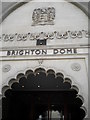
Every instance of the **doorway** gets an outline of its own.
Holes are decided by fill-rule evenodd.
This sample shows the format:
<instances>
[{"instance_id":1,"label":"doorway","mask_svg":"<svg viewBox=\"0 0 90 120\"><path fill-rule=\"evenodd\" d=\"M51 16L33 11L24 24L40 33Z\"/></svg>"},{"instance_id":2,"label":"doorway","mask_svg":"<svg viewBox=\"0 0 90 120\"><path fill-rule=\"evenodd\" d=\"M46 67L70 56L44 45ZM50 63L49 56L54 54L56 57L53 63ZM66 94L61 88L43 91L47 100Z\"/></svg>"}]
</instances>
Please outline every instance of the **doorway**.
<instances>
[{"instance_id":1,"label":"doorway","mask_svg":"<svg viewBox=\"0 0 90 120\"><path fill-rule=\"evenodd\" d=\"M6 90L5 95L6 96L2 98L2 120L45 120L77 120L75 119L83 120L83 119L85 116L85 111L81 107L83 103L82 99L79 97L78 96L78 92L75 88L75 86L72 86L69 78L64 78L64 75L61 73L56 73L52 70L45 71L43 68L39 68L34 71L34 72L31 70L26 71L25 76L24 74L20 74L18 75L19 79L19 82L15 82L11 85L11 89Z\"/></svg>"}]
</instances>

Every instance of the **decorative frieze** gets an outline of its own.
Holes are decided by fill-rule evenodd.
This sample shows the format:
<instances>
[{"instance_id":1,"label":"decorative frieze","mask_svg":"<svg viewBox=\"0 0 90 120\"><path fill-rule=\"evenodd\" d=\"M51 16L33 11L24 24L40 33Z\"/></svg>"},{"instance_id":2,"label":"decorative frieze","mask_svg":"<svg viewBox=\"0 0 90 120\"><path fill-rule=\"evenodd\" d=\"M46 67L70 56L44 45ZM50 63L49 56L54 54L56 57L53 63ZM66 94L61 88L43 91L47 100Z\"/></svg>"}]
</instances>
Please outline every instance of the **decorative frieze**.
<instances>
[{"instance_id":1,"label":"decorative frieze","mask_svg":"<svg viewBox=\"0 0 90 120\"><path fill-rule=\"evenodd\" d=\"M83 38L90 38L90 33L89 32L85 30L80 30L82 31L68 31L61 33L63 32L53 31L55 32L50 32L44 33L46 32L34 33L30 33L30 32L25 34L21 34L17 33L13 34L2 34L2 36L0 36L0 39L5 42L12 41L10 42L15 41L20 41L35 40L40 40L47 39L45 40L59 39L63 39L61 40L65 39L69 39L72 38L70 39Z\"/></svg>"}]
</instances>

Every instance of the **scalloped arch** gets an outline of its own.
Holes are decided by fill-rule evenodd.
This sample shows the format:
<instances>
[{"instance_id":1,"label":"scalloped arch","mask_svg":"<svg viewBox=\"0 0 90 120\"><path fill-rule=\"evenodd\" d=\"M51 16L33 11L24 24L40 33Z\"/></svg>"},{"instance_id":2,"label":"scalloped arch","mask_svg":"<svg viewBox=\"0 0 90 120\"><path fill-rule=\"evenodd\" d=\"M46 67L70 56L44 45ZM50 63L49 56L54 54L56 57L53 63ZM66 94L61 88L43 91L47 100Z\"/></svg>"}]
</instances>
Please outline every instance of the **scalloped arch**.
<instances>
[{"instance_id":1,"label":"scalloped arch","mask_svg":"<svg viewBox=\"0 0 90 120\"><path fill-rule=\"evenodd\" d=\"M87 114L85 109L82 109L82 106L84 102L84 98L80 95L78 94L79 90L77 87L78 86L72 85L72 83L71 79L66 77L65 79L65 76L61 73L54 73L56 72L52 69L48 69L47 71L43 68L38 68L34 70L32 70L30 69L25 72L25 74L21 73L18 74L15 80L14 78L9 81L9 86L4 86L2 89L3 93L3 97L4 95L6 99L8 95L9 95L11 91L35 91L33 90L38 91L47 91L47 89L50 91L74 91L75 93L75 100L74 104L77 104L78 101L78 105L79 103L81 113L82 113L86 115Z\"/></svg>"}]
</instances>

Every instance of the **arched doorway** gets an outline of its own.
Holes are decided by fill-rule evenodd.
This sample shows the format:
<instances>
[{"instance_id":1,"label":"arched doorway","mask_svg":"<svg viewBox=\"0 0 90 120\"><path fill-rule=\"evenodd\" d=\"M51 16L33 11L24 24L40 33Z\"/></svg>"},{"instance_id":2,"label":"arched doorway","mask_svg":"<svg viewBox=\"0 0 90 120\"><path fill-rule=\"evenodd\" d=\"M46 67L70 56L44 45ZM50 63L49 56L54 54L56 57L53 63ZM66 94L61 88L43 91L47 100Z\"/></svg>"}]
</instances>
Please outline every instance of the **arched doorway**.
<instances>
[{"instance_id":1,"label":"arched doorway","mask_svg":"<svg viewBox=\"0 0 90 120\"><path fill-rule=\"evenodd\" d=\"M31 70L26 71L25 75L23 74L22 73L17 76L18 81L16 83L15 80L8 90L5 91L5 97L2 98L2 120L22 120L20 119L29 120L51 120L55 118L55 119L60 120L77 120L75 119L83 120L86 114L84 108L82 108L83 101L83 97L79 95L78 94L78 89L76 86L72 85L71 86L71 81L69 78L65 78L63 74L61 73L55 73L55 71L51 69L50 69L46 71L46 70L42 68L39 68L34 71L34 72Z\"/></svg>"}]
</instances>

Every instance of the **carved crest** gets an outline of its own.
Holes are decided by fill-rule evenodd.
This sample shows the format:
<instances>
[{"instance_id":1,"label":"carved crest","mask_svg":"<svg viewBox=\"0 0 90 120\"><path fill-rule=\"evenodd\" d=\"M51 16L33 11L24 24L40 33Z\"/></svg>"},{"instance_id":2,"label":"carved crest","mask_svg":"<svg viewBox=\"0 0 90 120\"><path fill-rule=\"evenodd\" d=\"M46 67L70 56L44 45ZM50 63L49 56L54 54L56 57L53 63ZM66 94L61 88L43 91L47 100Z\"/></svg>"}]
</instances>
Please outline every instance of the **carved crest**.
<instances>
[{"instance_id":1,"label":"carved crest","mask_svg":"<svg viewBox=\"0 0 90 120\"><path fill-rule=\"evenodd\" d=\"M32 24L33 26L38 25L54 25L55 13L55 8L53 7L50 7L46 8L42 8L34 9L32 16L33 23Z\"/></svg>"}]
</instances>

